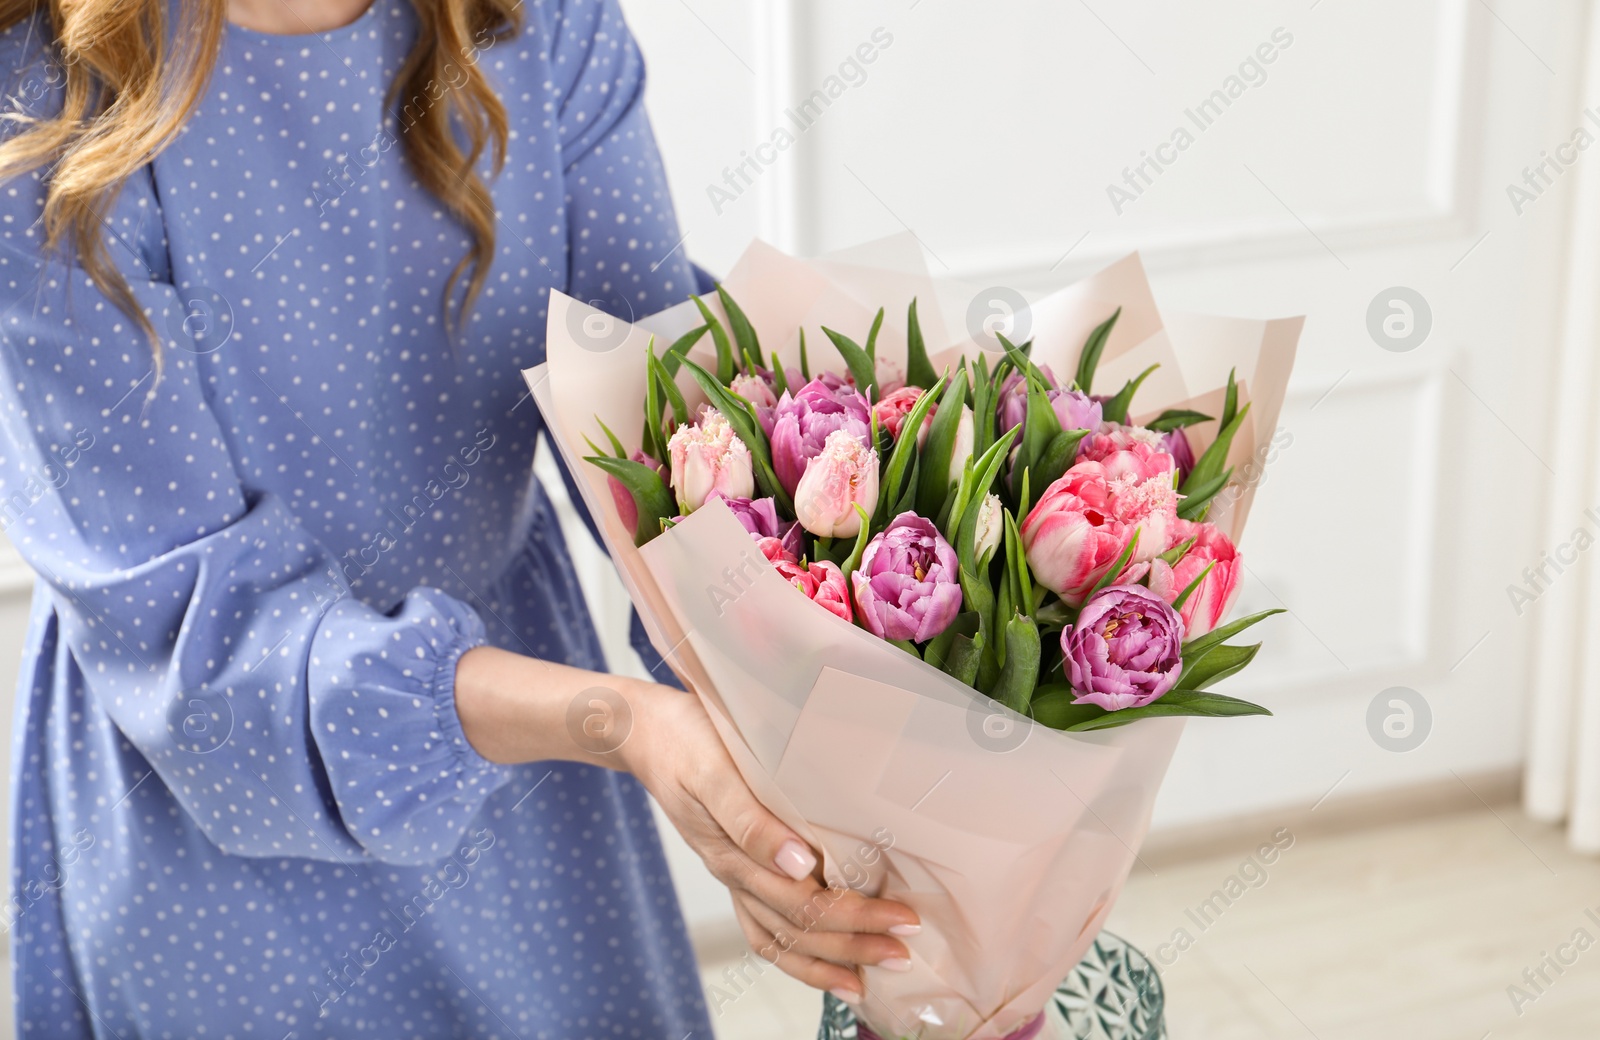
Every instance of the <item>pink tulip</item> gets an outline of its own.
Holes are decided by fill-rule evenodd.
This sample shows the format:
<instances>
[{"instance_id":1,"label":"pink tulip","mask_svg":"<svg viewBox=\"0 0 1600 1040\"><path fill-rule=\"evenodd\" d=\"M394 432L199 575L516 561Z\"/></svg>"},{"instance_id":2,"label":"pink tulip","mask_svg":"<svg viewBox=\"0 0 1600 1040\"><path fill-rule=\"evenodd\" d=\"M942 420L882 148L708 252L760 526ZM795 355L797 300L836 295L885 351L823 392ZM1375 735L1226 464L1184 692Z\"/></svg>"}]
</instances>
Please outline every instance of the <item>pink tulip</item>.
<instances>
[{"instance_id":1,"label":"pink tulip","mask_svg":"<svg viewBox=\"0 0 1600 1040\"><path fill-rule=\"evenodd\" d=\"M1111 452L1104 460L1079 462L1046 489L1019 529L1028 564L1039 582L1077 606L1127 547L1136 530L1141 533L1131 563L1146 563L1170 545L1170 534L1177 522L1172 457L1140 443L1130 449Z\"/></svg>"},{"instance_id":2,"label":"pink tulip","mask_svg":"<svg viewBox=\"0 0 1600 1040\"><path fill-rule=\"evenodd\" d=\"M1171 603L1210 565L1210 571L1180 609L1188 638L1193 638L1213 630L1230 611L1239 593L1243 574L1242 558L1229 538L1211 523L1197 523L1178 519L1169 537L1173 546L1193 537L1196 541L1175 566L1169 566L1162 560L1153 560L1148 584L1152 591Z\"/></svg>"},{"instance_id":3,"label":"pink tulip","mask_svg":"<svg viewBox=\"0 0 1600 1040\"><path fill-rule=\"evenodd\" d=\"M725 498L749 498L754 490L752 464L748 448L733 432L727 420L715 408L706 408L696 424L680 426L667 442L671 459L671 483L681 510L685 515L700 507L713 490Z\"/></svg>"},{"instance_id":4,"label":"pink tulip","mask_svg":"<svg viewBox=\"0 0 1600 1040\"><path fill-rule=\"evenodd\" d=\"M1115 452L1129 450L1138 444L1157 451L1166 451L1166 443L1163 435L1145 428L1107 422L1099 424L1099 428L1079 442L1077 461L1103 461Z\"/></svg>"},{"instance_id":5,"label":"pink tulip","mask_svg":"<svg viewBox=\"0 0 1600 1040\"><path fill-rule=\"evenodd\" d=\"M923 392L921 388L910 386L904 386L885 395L872 406L872 413L876 418L879 426L888 431L892 438L898 439L902 425L908 414L912 411ZM930 408L929 419L932 413ZM919 438L924 435L919 433Z\"/></svg>"},{"instance_id":6,"label":"pink tulip","mask_svg":"<svg viewBox=\"0 0 1600 1040\"><path fill-rule=\"evenodd\" d=\"M780 538L768 536L757 536L756 541L758 549L769 562L775 565L785 562L798 563L798 557L788 550Z\"/></svg>"},{"instance_id":7,"label":"pink tulip","mask_svg":"<svg viewBox=\"0 0 1600 1040\"><path fill-rule=\"evenodd\" d=\"M777 399L769 383L758 374L741 373L735 376L729 385L730 390L760 408L770 409L776 406Z\"/></svg>"},{"instance_id":8,"label":"pink tulip","mask_svg":"<svg viewBox=\"0 0 1600 1040\"><path fill-rule=\"evenodd\" d=\"M795 516L804 529L820 537L853 537L859 532L861 520L855 509L857 503L870 515L875 507L879 489L878 456L847 429L836 429L828 435L821 452L809 461L794 493Z\"/></svg>"},{"instance_id":9,"label":"pink tulip","mask_svg":"<svg viewBox=\"0 0 1600 1040\"><path fill-rule=\"evenodd\" d=\"M814 602L846 621L851 621L853 617L847 585L842 570L830 561L817 561L806 566L795 560L785 558L773 561L775 568L783 578Z\"/></svg>"}]
</instances>

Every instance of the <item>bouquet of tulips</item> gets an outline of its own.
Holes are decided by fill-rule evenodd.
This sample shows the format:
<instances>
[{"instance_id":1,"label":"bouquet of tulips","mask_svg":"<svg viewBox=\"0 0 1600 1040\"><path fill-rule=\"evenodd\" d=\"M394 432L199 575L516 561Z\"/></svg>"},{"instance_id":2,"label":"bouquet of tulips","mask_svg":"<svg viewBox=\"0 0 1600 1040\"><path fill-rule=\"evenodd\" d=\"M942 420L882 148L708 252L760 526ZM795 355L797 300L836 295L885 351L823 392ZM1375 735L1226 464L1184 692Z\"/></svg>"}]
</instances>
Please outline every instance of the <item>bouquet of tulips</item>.
<instances>
[{"instance_id":1,"label":"bouquet of tulips","mask_svg":"<svg viewBox=\"0 0 1600 1040\"><path fill-rule=\"evenodd\" d=\"M1262 611L1218 628L1239 590L1243 566L1233 541L1204 517L1233 476L1227 453L1246 414L1231 372L1220 416L1170 408L1138 425L1129 420L1136 393L1154 365L1106 396L1091 393L1099 358L1120 310L1089 333L1068 386L1000 333L997 360L958 358L940 374L929 361L914 299L907 308L907 365L880 364L875 347L886 313L880 308L862 343L824 326L841 367L811 369L802 328L797 368L764 353L756 331L730 292L716 287L726 324L695 296L703 322L659 352L649 343L642 445L631 452L607 429L612 450L585 458L606 472L618 511L641 546L715 497L723 500L783 578L822 608L905 650L1019 713L1059 730L1097 730L1156 715L1230 716L1269 713L1265 708L1206 690L1249 664L1261 645L1233 646L1224 640L1279 610ZM1214 421L1215 435L1197 459L1185 429ZM715 349L715 368L702 367L685 355L708 334ZM691 410L677 381L683 372L705 397Z\"/></svg>"},{"instance_id":2,"label":"bouquet of tulips","mask_svg":"<svg viewBox=\"0 0 1600 1040\"><path fill-rule=\"evenodd\" d=\"M756 242L716 293L625 324L555 292L549 306L547 363L523 373L657 651L702 702L740 772L763 803L819 851L826 882L912 905L922 920L906 972L863 968L862 1033L936 1040L991 1040L1035 1029L1052 994L1093 942L1135 861L1161 780L1187 720L1170 716L1264 714L1264 709L1208 690L1252 660L1257 648L1225 642L1266 614L1224 623L1243 575L1236 547L1255 482L1283 396L1301 323L1162 314L1134 255L1017 313L1011 339L974 328L969 316L988 294L929 277L914 241L898 239L834 258L799 260ZM776 959L786 947L778 935L759 955ZM737 995L709 989L714 1008Z\"/></svg>"}]
</instances>

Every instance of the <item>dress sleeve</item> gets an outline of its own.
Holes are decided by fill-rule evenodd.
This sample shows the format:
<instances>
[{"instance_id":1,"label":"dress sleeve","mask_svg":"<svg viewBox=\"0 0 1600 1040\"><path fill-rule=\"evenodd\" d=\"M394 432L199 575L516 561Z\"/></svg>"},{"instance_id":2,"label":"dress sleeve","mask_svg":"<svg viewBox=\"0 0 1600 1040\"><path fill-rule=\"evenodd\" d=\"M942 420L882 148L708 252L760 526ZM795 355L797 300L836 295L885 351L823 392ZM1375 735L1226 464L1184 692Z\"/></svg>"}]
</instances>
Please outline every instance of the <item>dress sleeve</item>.
<instances>
[{"instance_id":1,"label":"dress sleeve","mask_svg":"<svg viewBox=\"0 0 1600 1040\"><path fill-rule=\"evenodd\" d=\"M334 556L307 532L281 498L243 486L233 466L227 437L208 401L187 311L170 279L154 187L147 169L130 178L105 216L107 249L163 340L160 373L146 335L68 258L44 254L38 221L45 191L37 172L0 184L0 524L49 590L69 660L63 663L144 758L130 768L139 783L152 771L210 839L231 855L422 864L447 854L489 793L509 780L510 771L485 760L465 741L454 706L454 667L462 652L485 641L484 625L469 607L434 589L418 588L387 614L354 600Z\"/></svg>"},{"instance_id":2,"label":"dress sleeve","mask_svg":"<svg viewBox=\"0 0 1600 1040\"><path fill-rule=\"evenodd\" d=\"M645 75L644 61L615 0L565 0L555 13L550 51L559 98L556 108L568 212L568 294L627 321L660 311L705 290L686 254L686 239L677 222L661 157L643 102ZM654 680L676 686L678 682L651 645L635 612L630 621L630 641ZM585 510L580 496L573 495L579 511ZM584 519L594 533L593 522L584 511Z\"/></svg>"}]
</instances>

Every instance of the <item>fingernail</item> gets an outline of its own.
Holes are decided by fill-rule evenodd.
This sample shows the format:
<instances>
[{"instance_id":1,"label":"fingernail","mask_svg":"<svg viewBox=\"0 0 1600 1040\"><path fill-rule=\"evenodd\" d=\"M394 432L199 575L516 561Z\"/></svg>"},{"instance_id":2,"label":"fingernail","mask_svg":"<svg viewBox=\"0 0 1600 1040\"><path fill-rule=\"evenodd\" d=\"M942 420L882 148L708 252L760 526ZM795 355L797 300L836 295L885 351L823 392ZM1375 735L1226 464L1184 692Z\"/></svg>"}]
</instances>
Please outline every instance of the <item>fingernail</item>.
<instances>
[{"instance_id":1,"label":"fingernail","mask_svg":"<svg viewBox=\"0 0 1600 1040\"><path fill-rule=\"evenodd\" d=\"M780 849L773 860L778 869L793 879L800 880L809 876L817 864L815 856L800 842L790 839Z\"/></svg>"},{"instance_id":2,"label":"fingernail","mask_svg":"<svg viewBox=\"0 0 1600 1040\"><path fill-rule=\"evenodd\" d=\"M879 962L878 967L897 972L907 972L911 970L912 963L909 959L903 958L890 958Z\"/></svg>"},{"instance_id":3,"label":"fingernail","mask_svg":"<svg viewBox=\"0 0 1600 1040\"><path fill-rule=\"evenodd\" d=\"M920 924L897 924L889 928L889 933L896 936L906 937L918 935L922 929Z\"/></svg>"},{"instance_id":4,"label":"fingernail","mask_svg":"<svg viewBox=\"0 0 1600 1040\"><path fill-rule=\"evenodd\" d=\"M861 994L857 992L840 987L831 989L830 992L835 998L845 1003L853 1005L858 1003L861 999Z\"/></svg>"}]
</instances>

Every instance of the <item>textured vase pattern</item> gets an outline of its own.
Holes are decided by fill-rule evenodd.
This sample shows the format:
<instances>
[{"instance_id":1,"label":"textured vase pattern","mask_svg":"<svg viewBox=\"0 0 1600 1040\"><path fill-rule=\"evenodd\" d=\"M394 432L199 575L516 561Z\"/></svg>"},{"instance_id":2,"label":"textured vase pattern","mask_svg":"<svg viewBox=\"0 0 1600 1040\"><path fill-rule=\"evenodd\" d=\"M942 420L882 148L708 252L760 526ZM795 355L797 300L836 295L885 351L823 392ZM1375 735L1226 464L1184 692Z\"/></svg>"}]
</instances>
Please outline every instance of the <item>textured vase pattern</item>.
<instances>
[{"instance_id":1,"label":"textured vase pattern","mask_svg":"<svg viewBox=\"0 0 1600 1040\"><path fill-rule=\"evenodd\" d=\"M1112 934L1103 932L1055 993L1046 1011L1046 1023L1037 1040L1168 1040L1164 1020L1164 995L1158 974L1141 952ZM851 1007L825 994L818 1040L857 1040L861 1036Z\"/></svg>"}]
</instances>

